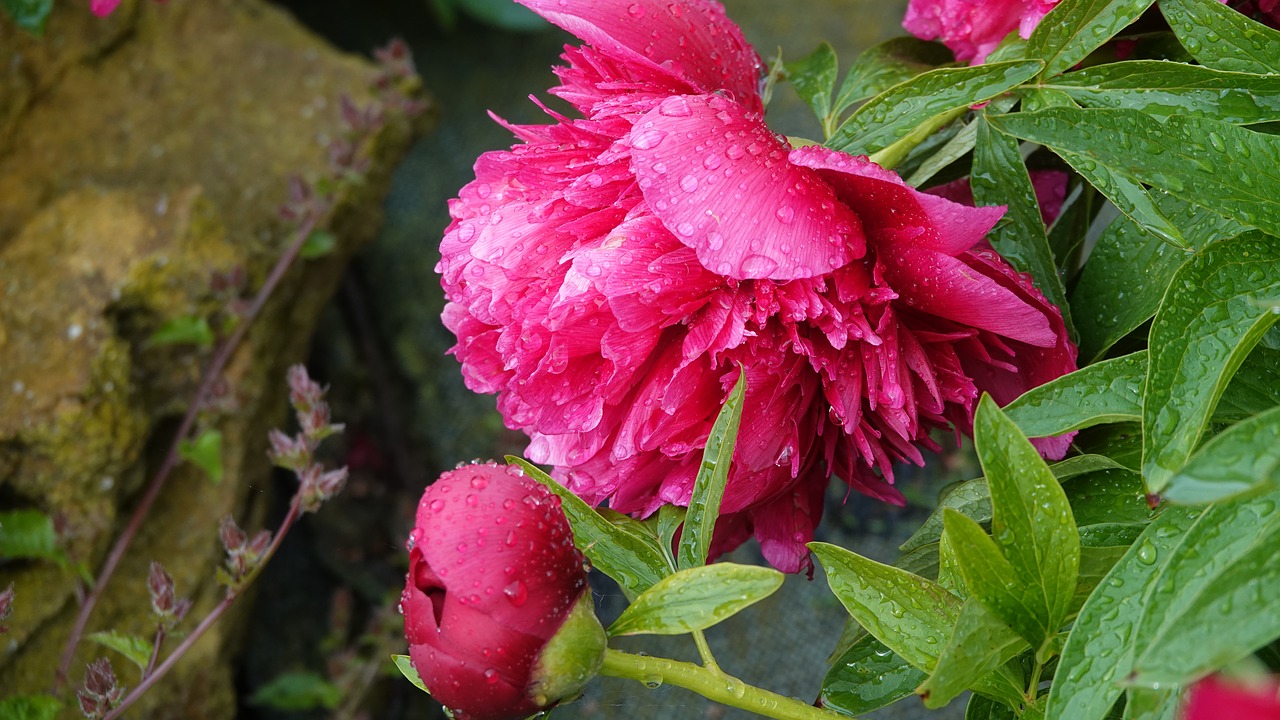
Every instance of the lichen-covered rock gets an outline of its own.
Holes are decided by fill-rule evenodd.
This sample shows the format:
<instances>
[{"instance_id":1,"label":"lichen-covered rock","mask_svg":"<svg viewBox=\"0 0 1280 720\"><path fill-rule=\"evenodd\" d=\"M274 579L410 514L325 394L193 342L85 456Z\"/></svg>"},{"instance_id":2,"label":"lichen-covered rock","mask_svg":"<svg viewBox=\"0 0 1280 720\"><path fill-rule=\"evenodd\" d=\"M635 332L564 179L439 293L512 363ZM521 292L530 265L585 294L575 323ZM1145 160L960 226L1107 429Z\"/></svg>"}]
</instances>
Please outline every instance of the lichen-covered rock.
<instances>
[{"instance_id":1,"label":"lichen-covered rock","mask_svg":"<svg viewBox=\"0 0 1280 720\"><path fill-rule=\"evenodd\" d=\"M127 2L109 19L93 18L85 3L58 3L43 39L27 36L0 18L0 185L0 510L33 507L57 519L62 545L72 560L95 572L165 450L209 354L194 346L148 346L145 339L166 321L181 317L227 317L226 298L211 285L211 274L243 267L254 290L289 240L290 228L277 217L291 174L313 179L327 176L329 142L343 133L337 102L345 94L361 106L371 100L372 65L338 53L296 26L287 15L257 0L202 0L164 4ZM223 433L224 479L217 484L185 465L172 476L87 627L148 636L155 630L144 584L149 561L161 561L174 577L179 595L195 599L192 618L202 617L223 594L213 579L220 556L216 533L218 518L230 512L252 528L271 471L265 458L267 429L285 425L283 369L304 357L317 317L336 287L352 251L376 232L389 173L415 129L398 117L367 140L360 152L373 160L362 183L342 184L328 223L338 240L335 252L297 267L286 278L224 373L225 387L200 422ZM48 562L5 560L0 548L0 588L14 581L17 596L0 651L0 683L4 696L47 692L77 609L74 575ZM230 658L234 622L217 625L132 712L130 718L225 718L235 714ZM89 659L108 654L125 686L137 685L138 673L123 657L87 641L81 644L69 678L74 690Z\"/></svg>"}]
</instances>

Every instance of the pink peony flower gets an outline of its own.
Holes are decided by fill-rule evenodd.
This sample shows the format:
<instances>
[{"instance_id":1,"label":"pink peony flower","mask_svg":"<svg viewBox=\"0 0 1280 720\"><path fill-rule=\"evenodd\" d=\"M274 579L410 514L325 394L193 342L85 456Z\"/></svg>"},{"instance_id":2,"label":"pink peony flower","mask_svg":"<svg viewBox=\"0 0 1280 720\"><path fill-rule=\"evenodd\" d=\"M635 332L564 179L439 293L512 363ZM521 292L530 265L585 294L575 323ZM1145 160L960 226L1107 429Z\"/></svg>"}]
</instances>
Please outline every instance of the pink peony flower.
<instances>
[{"instance_id":1,"label":"pink peony flower","mask_svg":"<svg viewBox=\"0 0 1280 720\"><path fill-rule=\"evenodd\" d=\"M443 474L423 495L409 540L410 566L401 603L411 661L434 698L454 710L457 717L478 720L525 717L576 695L600 667L607 638L593 613L583 557L574 546L572 532L558 499L541 485L520 475L517 470L489 463L465 466Z\"/></svg>"},{"instance_id":2,"label":"pink peony flower","mask_svg":"<svg viewBox=\"0 0 1280 720\"><path fill-rule=\"evenodd\" d=\"M934 428L969 430L977 397L984 390L1001 403L1075 368L1075 355L1058 310L982 241L1003 209L968 207L909 188L898 176L864 159L813 146L795 149L765 126L757 86L761 63L718 3L707 0L521 1L586 41L586 46L567 49L556 93L585 117L552 116L552 125L509 126L521 144L479 157L475 177L453 202L438 269L449 302L444 313L467 384L474 391L496 393L505 421L530 435L529 458L555 467L556 474L585 500L644 517L668 502L687 506L710 426L742 366L748 380L742 426L717 531L718 550L730 549L754 534L771 564L791 573L809 567L808 549L831 475L873 498L903 503L892 483L894 461L921 463ZM1042 442L1055 458L1065 453L1065 438Z\"/></svg>"},{"instance_id":3,"label":"pink peony flower","mask_svg":"<svg viewBox=\"0 0 1280 720\"><path fill-rule=\"evenodd\" d=\"M910 0L903 23L904 28L917 37L928 40L939 40L954 53L957 61L979 64L1015 29L1023 39L1027 39L1043 17L1058 4L1059 0Z\"/></svg>"},{"instance_id":4,"label":"pink peony flower","mask_svg":"<svg viewBox=\"0 0 1280 720\"><path fill-rule=\"evenodd\" d=\"M1275 679L1269 679L1259 684L1251 685L1229 682L1216 675L1207 677L1193 685L1188 692L1179 715L1180 720L1280 720L1280 683Z\"/></svg>"}]
</instances>

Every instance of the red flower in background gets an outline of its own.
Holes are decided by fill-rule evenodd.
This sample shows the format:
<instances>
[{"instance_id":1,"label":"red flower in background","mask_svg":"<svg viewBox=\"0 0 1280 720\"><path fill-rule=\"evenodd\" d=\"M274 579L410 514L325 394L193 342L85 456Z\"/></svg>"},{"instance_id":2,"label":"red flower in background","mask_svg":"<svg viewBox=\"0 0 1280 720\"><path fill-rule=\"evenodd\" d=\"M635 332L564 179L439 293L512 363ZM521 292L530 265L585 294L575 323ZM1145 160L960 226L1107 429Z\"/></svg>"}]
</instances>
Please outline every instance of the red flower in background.
<instances>
[{"instance_id":1,"label":"red flower in background","mask_svg":"<svg viewBox=\"0 0 1280 720\"><path fill-rule=\"evenodd\" d=\"M1179 716L1181 720L1280 720L1280 682L1273 678L1260 683L1246 685L1227 681L1215 675L1207 677L1193 685L1188 692Z\"/></svg>"},{"instance_id":2,"label":"red flower in background","mask_svg":"<svg viewBox=\"0 0 1280 720\"><path fill-rule=\"evenodd\" d=\"M411 661L434 698L463 717L478 720L525 717L575 695L598 668L605 644L604 634L593 614L583 557L573 544L573 535L558 499L541 485L519 474L516 469L490 464L468 465L443 474L423 495L418 508L416 525L409 537L410 566L401 603ZM561 641L556 653L545 652L559 637Z\"/></svg>"},{"instance_id":3,"label":"red flower in background","mask_svg":"<svg viewBox=\"0 0 1280 720\"><path fill-rule=\"evenodd\" d=\"M1003 209L967 207L914 189L870 161L818 147L792 148L764 125L757 86L761 63L719 5L711 0L522 1L588 43L567 50L556 93L585 117L575 120L550 112L550 125L509 126L521 144L479 157L475 179L454 199L438 268L449 302L443 320L459 339L454 352L470 389L496 393L506 423L531 435L530 459L555 466L557 475L587 501L643 517L666 503L687 505L711 423L742 366L748 379L742 426L717 531L721 551L755 534L771 564L793 573L810 565L807 550L833 473L858 491L893 503L903 500L891 484L894 461L921 463L933 429L951 427L968 432L980 391L1005 404L1025 390L1075 369L1075 355L1058 310L982 241ZM1060 458L1066 439L1043 441L1047 453Z\"/></svg>"}]
</instances>

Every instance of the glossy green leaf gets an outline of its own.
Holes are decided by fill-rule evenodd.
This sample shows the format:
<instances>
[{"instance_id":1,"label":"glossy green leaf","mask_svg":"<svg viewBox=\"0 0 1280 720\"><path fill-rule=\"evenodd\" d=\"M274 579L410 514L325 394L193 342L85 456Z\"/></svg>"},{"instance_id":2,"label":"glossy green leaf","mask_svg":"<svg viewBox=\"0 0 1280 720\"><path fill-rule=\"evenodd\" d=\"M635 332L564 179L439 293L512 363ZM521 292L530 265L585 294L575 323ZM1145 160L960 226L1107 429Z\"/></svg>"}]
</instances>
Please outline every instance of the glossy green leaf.
<instances>
[{"instance_id":1,"label":"glossy green leaf","mask_svg":"<svg viewBox=\"0 0 1280 720\"><path fill-rule=\"evenodd\" d=\"M119 653L136 665L141 671L146 669L153 651L153 644L145 638L111 631L90 633L87 638Z\"/></svg>"},{"instance_id":2,"label":"glossy green leaf","mask_svg":"<svg viewBox=\"0 0 1280 720\"><path fill-rule=\"evenodd\" d=\"M1077 613L1091 594L1129 550L1130 544L1087 547L1081 547L1080 569L1076 591L1071 606L1071 616Z\"/></svg>"},{"instance_id":3,"label":"glossy green leaf","mask_svg":"<svg viewBox=\"0 0 1280 720\"><path fill-rule=\"evenodd\" d=\"M1065 292L1048 239L1035 191L1021 154L1018 141L1014 137L993 131L984 113L976 121L978 128L970 183L976 205L1005 205L1008 209L987 238L992 247L1016 269L1031 275L1036 285L1050 302L1060 309L1068 330L1075 335Z\"/></svg>"},{"instance_id":4,"label":"glossy green leaf","mask_svg":"<svg viewBox=\"0 0 1280 720\"><path fill-rule=\"evenodd\" d=\"M1032 645L1038 647L1061 626L1075 589L1080 547L1076 526L1065 492L1033 446L988 395L983 395L975 415L974 444L988 483L993 504L992 535L1001 553L1015 572L1016 582L1038 600L1019 625L1013 618L988 604L988 609L1023 634ZM961 548L956 546L962 570L971 591L976 593ZM990 586L1004 580L987 578ZM1041 628L1039 634L1031 631L1033 623Z\"/></svg>"},{"instance_id":5,"label":"glossy green leaf","mask_svg":"<svg viewBox=\"0 0 1280 720\"><path fill-rule=\"evenodd\" d=\"M1200 504L1216 502L1270 485L1280 484L1280 405L1234 425L1206 442L1171 479L1163 494L1169 501L1186 504Z\"/></svg>"},{"instance_id":6,"label":"glossy green leaf","mask_svg":"<svg viewBox=\"0 0 1280 720\"><path fill-rule=\"evenodd\" d=\"M1232 377L1215 410L1214 422L1237 422L1280 405L1280 351L1262 346L1263 340L1245 359L1241 366ZM1270 332L1274 333L1277 328L1273 327Z\"/></svg>"},{"instance_id":7,"label":"glossy green leaf","mask_svg":"<svg viewBox=\"0 0 1280 720\"><path fill-rule=\"evenodd\" d=\"M909 185L917 188L927 182L936 174L949 166L974 149L977 138L978 122L970 122L962 127L935 152L922 162L906 180Z\"/></svg>"},{"instance_id":8,"label":"glossy green leaf","mask_svg":"<svg viewBox=\"0 0 1280 720\"><path fill-rule=\"evenodd\" d=\"M608 630L610 636L645 634L671 635L688 633L709 628L770 595L781 586L784 576L772 568L724 563L687 568L664 578L637 597L624 611Z\"/></svg>"},{"instance_id":9,"label":"glossy green leaf","mask_svg":"<svg viewBox=\"0 0 1280 720\"><path fill-rule=\"evenodd\" d=\"M1160 191L1148 191L1137 179L1114 166L1100 164L1085 155L1054 147L1054 152L1070 165L1096 190L1110 201L1116 210L1134 223L1139 230L1183 251L1189 250L1190 246L1182 231L1161 209L1158 202Z\"/></svg>"},{"instance_id":10,"label":"glossy green leaf","mask_svg":"<svg viewBox=\"0 0 1280 720\"><path fill-rule=\"evenodd\" d=\"M0 559L31 559L50 560L61 563L65 560L64 552L58 547L58 539L52 518L45 513L35 510L15 510L0 512Z\"/></svg>"},{"instance_id":11,"label":"glossy green leaf","mask_svg":"<svg viewBox=\"0 0 1280 720\"><path fill-rule=\"evenodd\" d=\"M705 565L723 497L741 420L742 406L746 388L745 374L740 366L738 377L713 425L707 440L688 508L677 556L679 568L689 568Z\"/></svg>"},{"instance_id":12,"label":"glossy green leaf","mask_svg":"<svg viewBox=\"0 0 1280 720\"><path fill-rule=\"evenodd\" d=\"M956 697L979 682L985 676L994 672L1015 656L1030 648L1026 641L1002 621L987 610L981 602L970 598L962 607L955 630L940 656L933 672L917 689L927 707L933 709L943 707ZM1009 701L1017 702L1019 695L1016 690L1019 683L1026 684L1019 678L1010 678L1015 691Z\"/></svg>"},{"instance_id":13,"label":"glossy green leaf","mask_svg":"<svg viewBox=\"0 0 1280 720\"><path fill-rule=\"evenodd\" d=\"M1146 350L1093 364L1028 391L1004 408L1007 415L1028 437L1047 437L1099 424L1140 420L1142 408L1142 390L1146 374Z\"/></svg>"},{"instance_id":14,"label":"glossy green leaf","mask_svg":"<svg viewBox=\"0 0 1280 720\"><path fill-rule=\"evenodd\" d=\"M1016 714L1012 708L1005 704L978 694L974 694L970 698L966 707L965 720L1020 720L1020 716Z\"/></svg>"},{"instance_id":15,"label":"glossy green leaf","mask_svg":"<svg viewBox=\"0 0 1280 720\"><path fill-rule=\"evenodd\" d=\"M823 707L841 714L856 716L881 708L913 694L917 686L926 679L927 674L909 664L873 636L864 634L834 663L823 680L821 695Z\"/></svg>"},{"instance_id":16,"label":"glossy green leaf","mask_svg":"<svg viewBox=\"0 0 1280 720\"><path fill-rule=\"evenodd\" d=\"M1019 113L989 119L999 129L1055 149L1073 153L1197 204L1273 234L1280 234L1280 200L1273 191L1280 183L1280 138L1210 119L1174 115L1161 120L1136 110L1055 108L1033 113Z\"/></svg>"},{"instance_id":17,"label":"glossy green leaf","mask_svg":"<svg viewBox=\"0 0 1280 720\"><path fill-rule=\"evenodd\" d=\"M963 602L937 583L900 569L878 563L836 546L815 541L808 545L822 565L832 591L852 616L872 635L914 667L931 672L944 641L951 633Z\"/></svg>"},{"instance_id":18,"label":"glossy green leaf","mask_svg":"<svg viewBox=\"0 0 1280 720\"><path fill-rule=\"evenodd\" d=\"M993 615L1036 648L1042 647L1047 638L1056 632L1060 621L1056 621L1035 578L1023 578L984 529L974 521L949 508L944 514L945 522L944 536L954 550L958 567L971 596L979 601ZM1064 602L1061 612L1062 620L1066 617L1068 604Z\"/></svg>"},{"instance_id":19,"label":"glossy green leaf","mask_svg":"<svg viewBox=\"0 0 1280 720\"><path fill-rule=\"evenodd\" d=\"M1114 522L1079 526L1079 530L1083 552L1084 548L1101 548L1113 546L1130 547L1146 529L1148 522ZM1078 582L1078 586L1084 582L1083 576Z\"/></svg>"},{"instance_id":20,"label":"glossy green leaf","mask_svg":"<svg viewBox=\"0 0 1280 720\"><path fill-rule=\"evenodd\" d=\"M1126 701L1122 720L1174 720L1177 714L1179 693L1177 688L1163 688L1159 689L1139 688L1128 688L1125 693Z\"/></svg>"},{"instance_id":21,"label":"glossy green leaf","mask_svg":"<svg viewBox=\"0 0 1280 720\"><path fill-rule=\"evenodd\" d=\"M1215 0L1162 0L1159 5L1161 11L1182 44L1195 59L1204 65L1222 70L1264 74L1269 73L1280 73L1280 33L1250 19L1233 9Z\"/></svg>"},{"instance_id":22,"label":"glossy green leaf","mask_svg":"<svg viewBox=\"0 0 1280 720\"><path fill-rule=\"evenodd\" d=\"M395 667L400 673L416 687L424 692L429 692L421 678L416 670L412 665L411 659L408 655L396 654L391 656Z\"/></svg>"},{"instance_id":23,"label":"glossy green leaf","mask_svg":"<svg viewBox=\"0 0 1280 720\"><path fill-rule=\"evenodd\" d=\"M278 710L289 711L297 711L319 709L335 709L342 699L342 691L325 677L313 672L292 671L280 674L254 692L248 699L249 704L271 707Z\"/></svg>"},{"instance_id":24,"label":"glossy green leaf","mask_svg":"<svg viewBox=\"0 0 1280 720\"><path fill-rule=\"evenodd\" d=\"M1037 61L1016 61L960 68L945 68L928 71L885 91L863 105L840 126L827 144L831 148L852 154L868 154L885 148L931 118L994 98L1033 77L1043 65Z\"/></svg>"},{"instance_id":25,"label":"glossy green leaf","mask_svg":"<svg viewBox=\"0 0 1280 720\"><path fill-rule=\"evenodd\" d=\"M184 316L171 319L149 336L144 345L146 347L152 347L181 344L188 344L200 347L208 347L212 345L215 338L206 318L202 317Z\"/></svg>"},{"instance_id":26,"label":"glossy green leaf","mask_svg":"<svg viewBox=\"0 0 1280 720\"><path fill-rule=\"evenodd\" d=\"M540 469L522 458L507 455L506 462L520 466L526 475L544 485L560 498L564 510L573 530L575 544L591 562L594 567L614 579L629 596L634 597L645 591L668 574L668 565L656 543L650 543L629 533L606 520L603 516Z\"/></svg>"},{"instance_id":27,"label":"glossy green leaf","mask_svg":"<svg viewBox=\"0 0 1280 720\"><path fill-rule=\"evenodd\" d=\"M1071 96L1059 90L1044 89L1040 86L1029 86L1023 88L1020 92L1023 98L1021 110L1030 112L1053 107L1072 107L1077 106Z\"/></svg>"},{"instance_id":28,"label":"glossy green leaf","mask_svg":"<svg viewBox=\"0 0 1280 720\"><path fill-rule=\"evenodd\" d=\"M1211 245L1178 270L1155 318L1150 335L1150 356L1143 411L1143 471L1150 492L1161 492L1193 452L1207 426L1218 399L1233 373L1264 333L1279 318L1264 303L1280 302L1280 241L1257 233L1250 233Z\"/></svg>"},{"instance_id":29,"label":"glossy green leaf","mask_svg":"<svg viewBox=\"0 0 1280 720\"><path fill-rule=\"evenodd\" d=\"M950 51L938 43L924 41L913 37L898 37L877 44L860 54L846 74L833 105L833 114L837 115L854 104L875 96L896 85L938 66L952 62L953 58Z\"/></svg>"},{"instance_id":30,"label":"glossy green leaf","mask_svg":"<svg viewBox=\"0 0 1280 720\"><path fill-rule=\"evenodd\" d=\"M827 120L831 113L832 96L838 76L838 62L836 53L829 43L822 42L811 54L799 60L786 64L787 78L803 101L806 102L820 121L827 127Z\"/></svg>"},{"instance_id":31,"label":"glossy green leaf","mask_svg":"<svg viewBox=\"0 0 1280 720\"><path fill-rule=\"evenodd\" d=\"M1121 467L1113 467L1079 475L1063 483L1077 526L1083 526L1109 523L1148 522L1153 514L1145 499L1145 490L1141 476L1131 470Z\"/></svg>"},{"instance_id":32,"label":"glossy green leaf","mask_svg":"<svg viewBox=\"0 0 1280 720\"><path fill-rule=\"evenodd\" d=\"M949 537L944 532L937 542L938 552L938 564L937 581L938 585L962 600L968 600L969 592L964 582L953 545ZM945 520L945 509L941 515Z\"/></svg>"},{"instance_id":33,"label":"glossy green leaf","mask_svg":"<svg viewBox=\"0 0 1280 720\"><path fill-rule=\"evenodd\" d=\"M54 697L42 695L17 696L0 699L0 718L7 720L55 720L62 707L61 702Z\"/></svg>"},{"instance_id":34,"label":"glossy green leaf","mask_svg":"<svg viewBox=\"0 0 1280 720\"><path fill-rule=\"evenodd\" d=\"M1156 682L1180 684L1242 656L1280 635L1280 616L1269 609L1280 588L1280 565L1273 550L1280 539L1280 514L1274 511L1280 493L1273 492L1255 499L1216 504L1202 510L1170 507L1136 541L1083 605L1065 646L1051 693L1047 716L1052 719L1095 720L1104 716L1127 685L1152 687Z\"/></svg>"},{"instance_id":35,"label":"glossy green leaf","mask_svg":"<svg viewBox=\"0 0 1280 720\"><path fill-rule=\"evenodd\" d=\"M1253 123L1280 119L1280 77L1215 70L1207 67L1162 61L1130 61L1095 66L1060 76L1040 86L1062 91L1080 104L1091 107L1131 108L1156 116L1175 114L1204 116L1231 123Z\"/></svg>"},{"instance_id":36,"label":"glossy green leaf","mask_svg":"<svg viewBox=\"0 0 1280 720\"><path fill-rule=\"evenodd\" d=\"M687 512L686 508L668 504L663 506L655 516L649 519L654 524L660 547L667 560L672 572L678 569L678 564L674 555L674 537L684 523Z\"/></svg>"},{"instance_id":37,"label":"glossy green leaf","mask_svg":"<svg viewBox=\"0 0 1280 720\"><path fill-rule=\"evenodd\" d=\"M947 508L952 508L980 523L989 523L992 516L990 493L985 478L976 478L956 485L940 499L937 507L909 539L900 546L900 550L905 553L911 552L941 538L943 526L943 511ZM1050 470L1066 489L1069 500L1073 500L1071 486L1065 481L1080 475L1101 471L1124 468L1111 459L1100 455L1080 455L1049 466Z\"/></svg>"},{"instance_id":38,"label":"glossy green leaf","mask_svg":"<svg viewBox=\"0 0 1280 720\"><path fill-rule=\"evenodd\" d=\"M1052 77L1074 66L1134 21L1152 4L1154 0L1069 0L1062 0L1036 27L1027 42L1027 56L1044 59L1045 63L1043 77Z\"/></svg>"},{"instance_id":39,"label":"glossy green leaf","mask_svg":"<svg viewBox=\"0 0 1280 720\"><path fill-rule=\"evenodd\" d=\"M201 469L214 484L218 484L223 480L222 443L223 437L221 431L214 429L210 429L202 432L194 438L186 440L179 444L178 453L180 457Z\"/></svg>"},{"instance_id":40,"label":"glossy green leaf","mask_svg":"<svg viewBox=\"0 0 1280 720\"><path fill-rule=\"evenodd\" d=\"M48 17L53 7L53 0L0 0L0 4L8 13L19 27L33 34L38 35L42 34Z\"/></svg>"},{"instance_id":41,"label":"glossy green leaf","mask_svg":"<svg viewBox=\"0 0 1280 720\"><path fill-rule=\"evenodd\" d=\"M1106 228L1090 255L1070 299L1080 340L1080 357L1093 363L1115 343L1153 317L1168 285L1177 269L1191 257L1191 253L1172 247L1164 240L1144 230L1129 218L1118 218ZM1155 200L1158 210L1179 229L1189 248L1198 251L1212 242L1244 232L1246 227L1215 212L1160 192Z\"/></svg>"}]
</instances>

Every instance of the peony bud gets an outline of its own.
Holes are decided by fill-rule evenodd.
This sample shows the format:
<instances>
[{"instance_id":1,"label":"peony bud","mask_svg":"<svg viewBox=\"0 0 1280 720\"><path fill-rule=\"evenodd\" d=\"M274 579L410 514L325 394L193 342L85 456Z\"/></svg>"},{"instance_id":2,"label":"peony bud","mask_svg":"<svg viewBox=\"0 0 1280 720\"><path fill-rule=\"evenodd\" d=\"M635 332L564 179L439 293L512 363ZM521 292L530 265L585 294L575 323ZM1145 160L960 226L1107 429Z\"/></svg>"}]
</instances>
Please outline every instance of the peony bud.
<instances>
[{"instance_id":1,"label":"peony bud","mask_svg":"<svg viewBox=\"0 0 1280 720\"><path fill-rule=\"evenodd\" d=\"M576 696L600 667L606 643L604 632L593 613L582 554L574 547L572 533L558 499L544 487L511 469L489 463L466 466L446 473L424 493L418 509L417 525L409 537L410 567L402 602L411 661L434 697L462 717L483 720L524 717Z\"/></svg>"}]
</instances>

